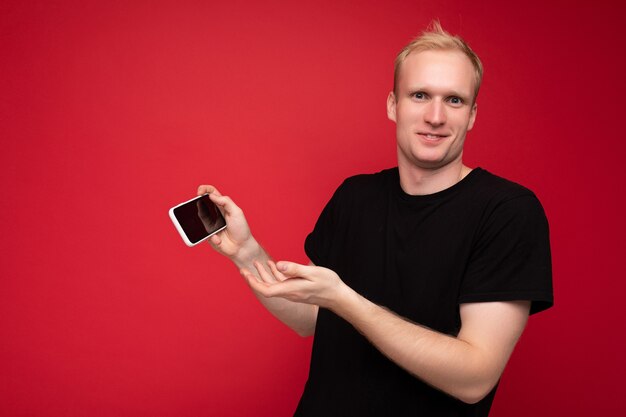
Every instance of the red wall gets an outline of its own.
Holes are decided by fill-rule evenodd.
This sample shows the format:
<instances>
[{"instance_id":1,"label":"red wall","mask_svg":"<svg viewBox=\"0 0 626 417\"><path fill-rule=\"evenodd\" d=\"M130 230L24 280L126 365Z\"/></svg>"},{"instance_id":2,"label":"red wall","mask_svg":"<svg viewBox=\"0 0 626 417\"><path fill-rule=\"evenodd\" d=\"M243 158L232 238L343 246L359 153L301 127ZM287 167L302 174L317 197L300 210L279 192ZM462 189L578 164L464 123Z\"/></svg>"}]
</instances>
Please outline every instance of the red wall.
<instances>
[{"instance_id":1,"label":"red wall","mask_svg":"<svg viewBox=\"0 0 626 417\"><path fill-rule=\"evenodd\" d=\"M532 187L543 202L551 224L556 307L532 318L503 378L492 416L565 416L618 415L626 411L621 387L625 370L624 293L624 139L624 8L615 1L545 3L534 0L508 5L503 2L426 1L172 2L4 1L0 6L0 231L0 416L288 416L293 412L306 378L311 341L297 337L274 320L256 302L234 268L204 245L187 249L168 218L167 208L194 195L199 183L215 183L243 206L256 236L276 258L306 262L301 244L335 187L349 174L377 171L395 164L394 125L386 119L385 99L392 82L392 62L397 51L435 16L452 32L462 34L482 57L486 68L476 127L467 140L466 161Z\"/></svg>"}]
</instances>

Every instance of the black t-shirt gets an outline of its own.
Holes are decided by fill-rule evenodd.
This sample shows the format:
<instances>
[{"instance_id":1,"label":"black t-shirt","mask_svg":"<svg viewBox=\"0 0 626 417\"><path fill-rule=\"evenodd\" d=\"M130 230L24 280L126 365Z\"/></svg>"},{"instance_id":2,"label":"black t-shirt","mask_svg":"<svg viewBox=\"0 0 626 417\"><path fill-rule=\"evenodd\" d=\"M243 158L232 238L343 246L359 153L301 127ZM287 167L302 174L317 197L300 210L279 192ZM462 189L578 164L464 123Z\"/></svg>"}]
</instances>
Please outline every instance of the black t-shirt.
<instances>
[{"instance_id":1,"label":"black t-shirt","mask_svg":"<svg viewBox=\"0 0 626 417\"><path fill-rule=\"evenodd\" d=\"M375 174L351 177L340 186L321 214L312 233L306 238L305 251L313 263L334 270L346 284L368 299L412 321L449 335L457 335L461 327L459 304L473 302L531 300L531 315L552 305L551 263L547 220L539 201L528 189L477 168L456 185L435 194L420 196L407 195L400 186L398 170L394 168ZM309 377L295 416L337 417L362 416L487 416L496 389L474 406L466 404L427 385L390 361L348 323L328 310L320 308L316 328Z\"/></svg>"}]
</instances>

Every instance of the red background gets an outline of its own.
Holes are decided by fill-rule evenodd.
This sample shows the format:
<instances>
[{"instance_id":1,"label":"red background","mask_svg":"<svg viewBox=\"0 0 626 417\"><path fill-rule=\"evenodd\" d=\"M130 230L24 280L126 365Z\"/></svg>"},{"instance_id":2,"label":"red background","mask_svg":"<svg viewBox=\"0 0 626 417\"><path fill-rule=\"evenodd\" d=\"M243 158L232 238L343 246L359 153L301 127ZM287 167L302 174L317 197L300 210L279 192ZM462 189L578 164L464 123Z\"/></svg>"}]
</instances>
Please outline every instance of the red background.
<instances>
[{"instance_id":1,"label":"red background","mask_svg":"<svg viewBox=\"0 0 626 417\"><path fill-rule=\"evenodd\" d=\"M347 175L377 171L395 164L394 125L386 119L385 98L392 85L392 62L398 50L437 16L449 31L463 35L483 59L486 69L477 122L466 143L466 162L525 184L539 194L551 223L556 307L532 318L505 373L492 416L570 416L623 414L624 333L624 165L624 8L616 2L488 2L438 1L163 2L3 1L0 5L0 170L0 416L290 416L306 380L311 341L292 334L261 308L231 265L204 245L189 249L182 242L167 215L168 208L193 196L199 183L215 183L243 207L256 236L276 258L306 262L302 243L332 191Z\"/></svg>"}]
</instances>

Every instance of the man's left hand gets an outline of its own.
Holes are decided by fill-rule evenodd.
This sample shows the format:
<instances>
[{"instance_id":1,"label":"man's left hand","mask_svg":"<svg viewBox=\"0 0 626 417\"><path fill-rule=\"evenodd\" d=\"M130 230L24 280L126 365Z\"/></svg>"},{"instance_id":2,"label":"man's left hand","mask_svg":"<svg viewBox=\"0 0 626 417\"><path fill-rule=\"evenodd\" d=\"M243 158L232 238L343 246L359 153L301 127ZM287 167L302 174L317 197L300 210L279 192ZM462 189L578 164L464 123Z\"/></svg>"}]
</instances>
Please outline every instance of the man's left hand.
<instances>
[{"instance_id":1,"label":"man's left hand","mask_svg":"<svg viewBox=\"0 0 626 417\"><path fill-rule=\"evenodd\" d=\"M349 288L333 270L313 265L305 265L283 261L276 263L268 261L267 268L259 262L254 263L260 278L258 278L245 268L240 271L251 287L265 297L280 297L295 302L317 305L324 308L333 309L338 303L341 296L348 293Z\"/></svg>"}]
</instances>

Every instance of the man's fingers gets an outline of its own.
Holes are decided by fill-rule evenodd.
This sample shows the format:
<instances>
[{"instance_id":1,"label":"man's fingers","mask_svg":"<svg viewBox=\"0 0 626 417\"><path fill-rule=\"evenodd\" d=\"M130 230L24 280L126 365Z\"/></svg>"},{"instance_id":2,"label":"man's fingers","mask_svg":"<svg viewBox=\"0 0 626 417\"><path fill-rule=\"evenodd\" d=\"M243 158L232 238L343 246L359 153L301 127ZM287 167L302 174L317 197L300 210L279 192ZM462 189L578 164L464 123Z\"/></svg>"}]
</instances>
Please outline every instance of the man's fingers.
<instances>
[{"instance_id":1,"label":"man's fingers","mask_svg":"<svg viewBox=\"0 0 626 417\"><path fill-rule=\"evenodd\" d=\"M306 278L311 269L312 268L308 266L286 261L279 261L276 265L278 272L282 273L286 278L290 278L297 277Z\"/></svg>"},{"instance_id":2,"label":"man's fingers","mask_svg":"<svg viewBox=\"0 0 626 417\"><path fill-rule=\"evenodd\" d=\"M215 195L221 196L221 194L214 186L210 185L201 185L198 187L197 194L198 196L206 194L217 194Z\"/></svg>"},{"instance_id":3,"label":"man's fingers","mask_svg":"<svg viewBox=\"0 0 626 417\"><path fill-rule=\"evenodd\" d=\"M214 193L209 194L209 198L221 209L224 214L232 214L237 213L242 211L233 201L230 197L218 195Z\"/></svg>"},{"instance_id":4,"label":"man's fingers","mask_svg":"<svg viewBox=\"0 0 626 417\"><path fill-rule=\"evenodd\" d=\"M208 194L210 199L219 206L223 206L229 202L227 201L233 202L228 197L224 197L214 186L210 185L201 185L198 187L197 194L199 196Z\"/></svg>"},{"instance_id":5,"label":"man's fingers","mask_svg":"<svg viewBox=\"0 0 626 417\"><path fill-rule=\"evenodd\" d=\"M303 280L291 280L287 279L281 282L277 281L271 282L265 282L258 279L255 275L246 271L245 276L242 272L250 287L256 292L267 298L277 297L284 298L297 302L301 302L300 300L302 292L302 286Z\"/></svg>"},{"instance_id":6,"label":"man's fingers","mask_svg":"<svg viewBox=\"0 0 626 417\"><path fill-rule=\"evenodd\" d=\"M263 265L259 262L258 261L254 261L254 265L257 270L262 281L266 283L273 283L277 282L277 280L274 276L273 274L267 272L267 271Z\"/></svg>"},{"instance_id":7,"label":"man's fingers","mask_svg":"<svg viewBox=\"0 0 626 417\"><path fill-rule=\"evenodd\" d=\"M208 194L210 200L218 206L223 215L231 215L235 214L242 213L241 209L235 204L231 198L227 196L223 196L214 186L210 185L200 185L197 192L199 196L201 195Z\"/></svg>"},{"instance_id":8,"label":"man's fingers","mask_svg":"<svg viewBox=\"0 0 626 417\"><path fill-rule=\"evenodd\" d=\"M276 263L270 260L269 262L268 260L268 264L272 273L276 279L276 280L281 281L283 281L288 278L284 276L278 269Z\"/></svg>"},{"instance_id":9,"label":"man's fingers","mask_svg":"<svg viewBox=\"0 0 626 417\"><path fill-rule=\"evenodd\" d=\"M265 284L259 281L258 277L254 274L253 274L248 270L244 268L240 269L240 273L244 278L247 281L248 285L256 291L262 293L267 288Z\"/></svg>"},{"instance_id":10,"label":"man's fingers","mask_svg":"<svg viewBox=\"0 0 626 417\"><path fill-rule=\"evenodd\" d=\"M278 293L278 288L274 288L275 286L280 284L276 281L270 282L266 282L248 270L243 267L240 271L241 275L245 278L249 286L256 292L268 298L276 296Z\"/></svg>"},{"instance_id":11,"label":"man's fingers","mask_svg":"<svg viewBox=\"0 0 626 417\"><path fill-rule=\"evenodd\" d=\"M221 242L221 238L218 233L213 235L209 238L211 244L215 247L219 247L222 241Z\"/></svg>"}]
</instances>

